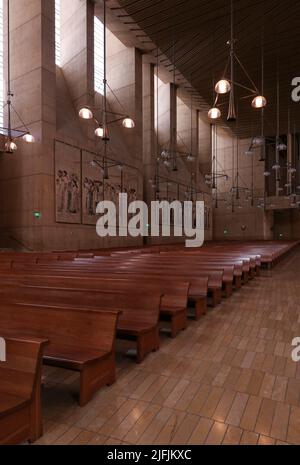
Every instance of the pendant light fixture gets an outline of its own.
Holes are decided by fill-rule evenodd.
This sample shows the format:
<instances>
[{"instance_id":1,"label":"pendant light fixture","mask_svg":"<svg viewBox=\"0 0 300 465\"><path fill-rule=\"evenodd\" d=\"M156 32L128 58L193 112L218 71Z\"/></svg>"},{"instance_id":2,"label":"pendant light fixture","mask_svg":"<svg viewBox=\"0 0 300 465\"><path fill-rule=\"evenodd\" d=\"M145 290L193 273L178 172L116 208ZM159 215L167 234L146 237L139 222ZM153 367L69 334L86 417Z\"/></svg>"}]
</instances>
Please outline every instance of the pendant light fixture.
<instances>
[{"instance_id":1,"label":"pendant light fixture","mask_svg":"<svg viewBox=\"0 0 300 465\"><path fill-rule=\"evenodd\" d=\"M135 122L126 112L123 106L109 85L107 79L107 33L106 29L107 21L107 6L106 4L107 0L103 0L104 11L103 22L103 35L104 61L103 70L104 74L103 81L102 112L102 120L100 123L94 114L100 109L98 108L94 109L87 105L79 110L79 118L86 120L94 120L97 126L95 132L95 136L100 138L104 141L109 140L109 125L114 123L121 122L123 127L127 129L131 129L135 128ZM107 97L108 89L110 90L121 109L122 113L118 113L109 111L107 105Z\"/></svg>"},{"instance_id":2,"label":"pendant light fixture","mask_svg":"<svg viewBox=\"0 0 300 465\"><path fill-rule=\"evenodd\" d=\"M16 140L21 138L27 143L31 144L35 142L35 138L30 132L28 128L18 113L14 108L12 102L14 95L12 91L11 84L11 70L10 47L10 0L7 0L7 101L4 106L4 110L7 106L8 123L8 127L4 127L0 128L0 134L5 137L5 152L10 154L18 150ZM17 126L21 129L12 129L12 117L13 111L21 124Z\"/></svg>"},{"instance_id":3,"label":"pendant light fixture","mask_svg":"<svg viewBox=\"0 0 300 465\"><path fill-rule=\"evenodd\" d=\"M267 100L260 92L237 55L235 51L234 24L234 0L231 0L231 34L230 39L227 43L230 47L230 51L229 55L222 78L217 83L214 88L216 95L213 107L209 110L208 115L210 119L217 119L221 117L221 110L218 108L220 96L229 94L229 99L227 121L232 122L236 120L236 97L235 93L236 87L238 87L249 93L245 98L252 98L252 107L258 109L264 108L267 104ZM235 81L235 66L238 65L248 82L246 85ZM227 72L229 75L227 78Z\"/></svg>"}]
</instances>

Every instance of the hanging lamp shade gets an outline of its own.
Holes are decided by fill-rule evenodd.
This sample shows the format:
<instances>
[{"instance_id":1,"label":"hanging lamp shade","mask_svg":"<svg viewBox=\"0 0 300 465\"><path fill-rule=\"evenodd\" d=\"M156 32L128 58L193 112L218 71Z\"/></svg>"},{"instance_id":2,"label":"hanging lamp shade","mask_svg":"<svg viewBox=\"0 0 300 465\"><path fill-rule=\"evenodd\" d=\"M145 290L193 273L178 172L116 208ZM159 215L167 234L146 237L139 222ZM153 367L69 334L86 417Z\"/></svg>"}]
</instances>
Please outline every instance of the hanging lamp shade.
<instances>
[{"instance_id":1,"label":"hanging lamp shade","mask_svg":"<svg viewBox=\"0 0 300 465\"><path fill-rule=\"evenodd\" d=\"M261 136L262 137L256 137L254 138L252 144L253 142L253 146L258 147L259 147L263 146L265 142L265 138Z\"/></svg>"},{"instance_id":2,"label":"hanging lamp shade","mask_svg":"<svg viewBox=\"0 0 300 465\"><path fill-rule=\"evenodd\" d=\"M135 124L132 118L128 117L126 117L125 119L124 117L123 124L122 122L123 127L127 129L131 129L135 128Z\"/></svg>"},{"instance_id":3,"label":"hanging lamp shade","mask_svg":"<svg viewBox=\"0 0 300 465\"><path fill-rule=\"evenodd\" d=\"M279 143L277 146L277 150L279 151L283 151L287 150L287 145L283 143Z\"/></svg>"},{"instance_id":4,"label":"hanging lamp shade","mask_svg":"<svg viewBox=\"0 0 300 465\"><path fill-rule=\"evenodd\" d=\"M280 170L281 167L280 164L274 164L272 167L273 170Z\"/></svg>"},{"instance_id":5,"label":"hanging lamp shade","mask_svg":"<svg viewBox=\"0 0 300 465\"><path fill-rule=\"evenodd\" d=\"M191 154L188 154L187 159L188 162L192 162L195 161L195 157Z\"/></svg>"},{"instance_id":6,"label":"hanging lamp shade","mask_svg":"<svg viewBox=\"0 0 300 465\"><path fill-rule=\"evenodd\" d=\"M35 143L35 140L34 136L29 133L28 133L23 136L23 140L27 143Z\"/></svg>"},{"instance_id":7,"label":"hanging lamp shade","mask_svg":"<svg viewBox=\"0 0 300 465\"><path fill-rule=\"evenodd\" d=\"M5 152L8 153L12 153L16 151L17 150L17 146L15 142L12 140L8 140L5 144Z\"/></svg>"},{"instance_id":8,"label":"hanging lamp shade","mask_svg":"<svg viewBox=\"0 0 300 465\"><path fill-rule=\"evenodd\" d=\"M96 127L95 133L96 137L103 138L104 136L104 131L103 127L98 127L97 129Z\"/></svg>"},{"instance_id":9,"label":"hanging lamp shade","mask_svg":"<svg viewBox=\"0 0 300 465\"><path fill-rule=\"evenodd\" d=\"M271 176L271 173L269 171L265 171L264 174L265 177L267 177Z\"/></svg>"},{"instance_id":10,"label":"hanging lamp shade","mask_svg":"<svg viewBox=\"0 0 300 465\"><path fill-rule=\"evenodd\" d=\"M218 81L215 87L215 90L217 94L227 94L231 89L231 85L229 81L225 79L221 79L223 80Z\"/></svg>"},{"instance_id":11,"label":"hanging lamp shade","mask_svg":"<svg viewBox=\"0 0 300 465\"><path fill-rule=\"evenodd\" d=\"M221 116L221 112L218 108L214 107L209 110L208 115L210 119L219 119Z\"/></svg>"},{"instance_id":12,"label":"hanging lamp shade","mask_svg":"<svg viewBox=\"0 0 300 465\"><path fill-rule=\"evenodd\" d=\"M264 108L267 104L267 101L265 97L263 96L257 96L253 99L252 103L252 107L258 109Z\"/></svg>"},{"instance_id":13,"label":"hanging lamp shade","mask_svg":"<svg viewBox=\"0 0 300 465\"><path fill-rule=\"evenodd\" d=\"M82 119L88 120L93 119L93 113L89 108L85 107L81 109L80 109L79 113L79 117Z\"/></svg>"}]
</instances>

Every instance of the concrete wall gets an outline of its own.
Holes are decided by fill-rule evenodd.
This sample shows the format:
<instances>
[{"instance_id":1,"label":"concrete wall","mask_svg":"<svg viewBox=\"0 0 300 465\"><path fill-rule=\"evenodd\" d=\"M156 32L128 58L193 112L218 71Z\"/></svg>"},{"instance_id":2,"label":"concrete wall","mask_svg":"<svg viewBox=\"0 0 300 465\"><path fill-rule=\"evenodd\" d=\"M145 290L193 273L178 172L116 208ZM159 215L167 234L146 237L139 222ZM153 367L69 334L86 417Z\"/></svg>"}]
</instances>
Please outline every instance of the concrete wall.
<instances>
[{"instance_id":1,"label":"concrete wall","mask_svg":"<svg viewBox=\"0 0 300 465\"><path fill-rule=\"evenodd\" d=\"M17 0L11 0L10 4L11 12L11 69L12 89L14 93L13 104L15 108L36 139L36 144L30 146L18 140L18 151L13 154L2 154L0 164L0 181L1 205L0 220L3 230L8 230L21 243L32 249L39 249L43 247L44 237L44 226L51 221L51 205L48 201L53 195L52 183L53 169L53 140L55 135L56 113L55 103L56 95L54 55L54 0L32 0L28 3L21 3ZM14 112L12 124L15 129L23 125L19 118ZM35 210L44 212L42 220L35 220L33 214ZM7 34L4 38L6 53L7 47Z\"/></svg>"}]
</instances>

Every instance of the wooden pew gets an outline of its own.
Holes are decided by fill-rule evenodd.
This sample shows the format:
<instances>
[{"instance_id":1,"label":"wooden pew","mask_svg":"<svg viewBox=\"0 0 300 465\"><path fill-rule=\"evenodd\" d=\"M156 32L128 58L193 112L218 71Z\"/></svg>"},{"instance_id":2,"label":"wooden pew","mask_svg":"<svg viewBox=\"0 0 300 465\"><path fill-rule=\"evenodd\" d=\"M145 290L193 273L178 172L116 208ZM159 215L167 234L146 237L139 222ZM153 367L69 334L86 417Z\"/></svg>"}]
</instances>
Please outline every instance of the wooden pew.
<instances>
[{"instance_id":1,"label":"wooden pew","mask_svg":"<svg viewBox=\"0 0 300 465\"><path fill-rule=\"evenodd\" d=\"M179 256L166 254L166 255L158 255L153 256L147 255L140 255L127 261L120 267L137 267L142 266L153 267L154 270L159 269L168 269L169 273L171 267L181 272L185 275L188 270L189 273L193 272L195 276L208 276L208 287L213 295L213 304L216 305L220 302L220 289L216 292L216 288L223 288L225 297L230 297L232 293L234 277L234 269L233 265L217 265L205 262L196 261L193 256L187 257L180 255ZM218 293L217 298L214 294Z\"/></svg>"},{"instance_id":2,"label":"wooden pew","mask_svg":"<svg viewBox=\"0 0 300 465\"><path fill-rule=\"evenodd\" d=\"M131 265L127 265L123 263L110 266L108 262L102 262L93 266L87 263L85 267L83 261L69 264L63 263L59 266L53 265L28 266L22 263L17 263L13 264L13 272L19 273L36 274L54 274L58 276L87 277L102 277L108 274L115 274L115 273L127 275L140 274L167 277L171 280L175 278L184 281L191 282L196 279L208 280L208 288L212 298L210 303L214 306L218 305L221 301L223 282L223 270L202 271L189 269L185 266L180 268L176 266L171 268L167 267L140 267Z\"/></svg>"},{"instance_id":3,"label":"wooden pew","mask_svg":"<svg viewBox=\"0 0 300 465\"><path fill-rule=\"evenodd\" d=\"M6 274L1 276L0 285L4 286L16 283L28 286L46 286L60 288L69 288L83 290L96 291L109 290L113 291L117 288L125 290L127 286L134 295L140 290L144 289L153 293L159 292L163 294L161 308L161 314L168 313L171 320L172 334L175 336L180 330L185 328L186 320L186 310L184 313L183 308L187 306L185 302L185 290L188 285L188 301L193 305L196 320L206 313L207 307L208 278L194 278L189 280L189 283L184 283L179 276L164 276L147 274L145 277L140 274L118 272L120 273L103 273L98 276L94 275L90 276L85 274L70 276L70 273L62 274L58 276L50 271L45 273L37 274L31 274L13 273L9 275ZM170 316L173 308L173 316Z\"/></svg>"},{"instance_id":4,"label":"wooden pew","mask_svg":"<svg viewBox=\"0 0 300 465\"><path fill-rule=\"evenodd\" d=\"M161 299L161 294L154 294L151 292L147 292L131 294L119 291L119 292L98 291L92 293L88 290L79 290L74 288L67 290L63 290L49 287L45 289L14 286L9 286L0 289L1 302L26 304L59 308L70 308L73 310L80 309L100 312L115 311L119 311L119 316L117 326L117 336L122 339L135 341L137 345L137 362L141 363L147 354L151 352L159 349L159 315Z\"/></svg>"},{"instance_id":5,"label":"wooden pew","mask_svg":"<svg viewBox=\"0 0 300 465\"><path fill-rule=\"evenodd\" d=\"M24 287L24 294L28 289L32 289L32 296L39 298L45 295L49 299L52 289L63 291L67 291L65 294L69 293L73 291L75 305L88 303L84 295L93 293L96 300L95 303L99 305L103 293L124 294L130 293L133 297L137 294L142 295L143 299L148 299L148 295L161 295L160 317L161 321L170 321L171 329L171 336L174 338L180 331L185 329L187 324L187 311L189 290L190 284L178 281L172 282L160 279L145 279L138 276L132 280L124 278L115 279L107 276L90 283L86 280L76 280L67 278L43 277L38 277L34 276L30 279L26 278L22 279L6 279L5 283L0 284L0 290L5 292L13 286ZM122 316L119 320L119 325L122 325ZM15 297L12 288L11 298ZM21 289L16 288L16 292L21 292ZM147 304L140 304L147 307ZM203 306L203 313L206 311ZM77 299L82 298L82 302ZM118 300L120 299L116 299L116 307Z\"/></svg>"},{"instance_id":6,"label":"wooden pew","mask_svg":"<svg viewBox=\"0 0 300 465\"><path fill-rule=\"evenodd\" d=\"M41 382L42 360L43 353L47 344L47 340L5 338L6 346L6 362L0 362L0 445L16 445L26 441L33 443L42 436L41 395Z\"/></svg>"},{"instance_id":7,"label":"wooden pew","mask_svg":"<svg viewBox=\"0 0 300 465\"><path fill-rule=\"evenodd\" d=\"M79 402L81 406L87 404L94 394L101 386L114 384L115 378L115 337L118 312L100 312L67 308L59 309L43 307L35 305L20 305L1 302L0 307L0 328L3 335L9 337L32 337L45 338L49 340L49 345L45 348L43 360L45 364L56 366L80 372L80 391Z\"/></svg>"}]
</instances>

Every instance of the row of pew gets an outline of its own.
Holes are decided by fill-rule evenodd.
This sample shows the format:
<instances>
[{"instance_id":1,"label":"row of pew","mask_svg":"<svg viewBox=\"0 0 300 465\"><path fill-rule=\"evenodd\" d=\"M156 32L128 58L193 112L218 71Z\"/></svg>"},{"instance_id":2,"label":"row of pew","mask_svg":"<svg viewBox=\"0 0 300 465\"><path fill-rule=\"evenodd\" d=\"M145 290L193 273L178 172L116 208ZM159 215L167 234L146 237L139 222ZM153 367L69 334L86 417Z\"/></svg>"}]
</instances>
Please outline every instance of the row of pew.
<instances>
[{"instance_id":1,"label":"row of pew","mask_svg":"<svg viewBox=\"0 0 300 465\"><path fill-rule=\"evenodd\" d=\"M291 242L211 243L200 249L186 249L180 246L169 246L77 252L63 252L22 254L12 253L0 254L0 337L6 341L6 361L0 362L0 444L15 444L24 441L35 442L42 434L41 395L41 382L42 364L78 371L80 375L79 405L84 407L102 386L114 384L116 377L115 346L116 338L132 341L136 348L136 362L141 363L148 354L160 348L160 329L168 330L172 338L187 327L189 317L199 320L207 311L207 307L214 307L248 282L261 274L263 268L271 268L284 256L297 246L298 242Z\"/></svg>"}]
</instances>

